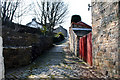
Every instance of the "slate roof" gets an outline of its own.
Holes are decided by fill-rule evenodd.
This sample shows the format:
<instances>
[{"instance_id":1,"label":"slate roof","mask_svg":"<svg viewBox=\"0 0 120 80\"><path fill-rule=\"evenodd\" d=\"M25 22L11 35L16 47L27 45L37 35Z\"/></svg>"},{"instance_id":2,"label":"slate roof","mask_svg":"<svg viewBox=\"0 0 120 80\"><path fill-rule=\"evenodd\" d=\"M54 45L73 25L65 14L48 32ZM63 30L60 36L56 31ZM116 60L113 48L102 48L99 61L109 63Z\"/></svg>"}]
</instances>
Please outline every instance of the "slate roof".
<instances>
[{"instance_id":1,"label":"slate roof","mask_svg":"<svg viewBox=\"0 0 120 80\"><path fill-rule=\"evenodd\" d=\"M42 25L42 24L36 21L36 18L33 18L32 21L26 24L27 25L31 24L34 20L37 24Z\"/></svg>"},{"instance_id":2,"label":"slate roof","mask_svg":"<svg viewBox=\"0 0 120 80\"><path fill-rule=\"evenodd\" d=\"M58 27L53 30L56 30L60 28L61 28L67 31L66 29L61 26Z\"/></svg>"},{"instance_id":3,"label":"slate roof","mask_svg":"<svg viewBox=\"0 0 120 80\"><path fill-rule=\"evenodd\" d=\"M42 25L42 24L38 22L35 20L34 20L37 24ZM30 22L25 25L28 25L32 23L33 21Z\"/></svg>"},{"instance_id":4,"label":"slate roof","mask_svg":"<svg viewBox=\"0 0 120 80\"><path fill-rule=\"evenodd\" d=\"M72 26L74 23L74 25L78 25L86 28L91 28L91 29L93 28L89 25L81 21L76 23L74 22L72 22ZM78 26L78 28L79 28L79 27Z\"/></svg>"}]
</instances>

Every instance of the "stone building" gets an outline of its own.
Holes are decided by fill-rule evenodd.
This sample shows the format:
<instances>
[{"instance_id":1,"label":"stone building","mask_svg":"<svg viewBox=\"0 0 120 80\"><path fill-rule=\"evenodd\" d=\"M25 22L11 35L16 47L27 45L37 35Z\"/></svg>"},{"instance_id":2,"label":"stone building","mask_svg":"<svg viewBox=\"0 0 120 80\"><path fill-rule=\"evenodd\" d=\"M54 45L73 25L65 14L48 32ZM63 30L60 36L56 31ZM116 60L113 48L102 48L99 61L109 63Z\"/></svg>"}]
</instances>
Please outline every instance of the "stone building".
<instances>
[{"instance_id":1,"label":"stone building","mask_svg":"<svg viewBox=\"0 0 120 80\"><path fill-rule=\"evenodd\" d=\"M66 38L68 35L67 30L61 26L60 26L53 31L53 32L58 33L58 32L62 32Z\"/></svg>"},{"instance_id":2,"label":"stone building","mask_svg":"<svg viewBox=\"0 0 120 80\"><path fill-rule=\"evenodd\" d=\"M81 21L76 23L72 22L70 29L69 27L69 36L70 34L69 39L70 48L71 52L75 54L75 56L79 56L79 39L85 35L86 35L92 31L92 27Z\"/></svg>"},{"instance_id":3,"label":"stone building","mask_svg":"<svg viewBox=\"0 0 120 80\"><path fill-rule=\"evenodd\" d=\"M27 23L26 25L33 28L37 28L44 29L43 25L44 26L47 28L47 32L50 28L50 23L46 23L46 25L41 23L37 22L36 18L33 18L31 22Z\"/></svg>"},{"instance_id":4,"label":"stone building","mask_svg":"<svg viewBox=\"0 0 120 80\"><path fill-rule=\"evenodd\" d=\"M42 24L36 21L36 18L33 18L32 21L26 24L27 26L35 28L42 28L43 27Z\"/></svg>"},{"instance_id":5,"label":"stone building","mask_svg":"<svg viewBox=\"0 0 120 80\"><path fill-rule=\"evenodd\" d=\"M120 76L120 2L116 2L113 0L110 2L104 2L108 0L104 0L101 2L92 2L92 42L93 48L92 46L93 61L93 65L97 67L101 72L108 76L113 77L118 77L119 74Z\"/></svg>"}]
</instances>

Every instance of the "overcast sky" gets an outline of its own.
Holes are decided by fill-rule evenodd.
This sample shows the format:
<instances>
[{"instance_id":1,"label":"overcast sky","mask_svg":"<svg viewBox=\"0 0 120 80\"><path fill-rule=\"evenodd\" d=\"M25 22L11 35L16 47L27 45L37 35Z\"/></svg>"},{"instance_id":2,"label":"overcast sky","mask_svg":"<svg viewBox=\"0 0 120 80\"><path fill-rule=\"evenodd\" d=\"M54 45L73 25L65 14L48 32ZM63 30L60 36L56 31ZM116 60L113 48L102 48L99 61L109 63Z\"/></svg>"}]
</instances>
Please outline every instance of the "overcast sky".
<instances>
[{"instance_id":1,"label":"overcast sky","mask_svg":"<svg viewBox=\"0 0 120 80\"><path fill-rule=\"evenodd\" d=\"M65 29L66 28L70 27L71 17L72 15L76 14L81 16L83 22L87 23L87 24L91 25L91 20L92 22L91 17L91 11L92 10L88 11L88 4L91 4L91 0L65 0L65 3L66 1L69 5L69 11L70 9L69 15L71 16L69 16L67 21L64 25Z\"/></svg>"},{"instance_id":2,"label":"overcast sky","mask_svg":"<svg viewBox=\"0 0 120 80\"><path fill-rule=\"evenodd\" d=\"M81 16L83 22L87 23L87 24L91 25L91 11L92 10L88 11L88 4L91 4L91 0L62 0L66 2L64 3L67 3L69 6L69 13L67 19L66 17L66 22L62 24L61 25L68 30L70 26L71 18L71 16L76 14ZM32 15L33 16L28 15L30 16L24 16L22 21L22 25L23 23L24 25L31 21L34 16ZM32 2L32 0L25 0L26 5L27 4Z\"/></svg>"}]
</instances>

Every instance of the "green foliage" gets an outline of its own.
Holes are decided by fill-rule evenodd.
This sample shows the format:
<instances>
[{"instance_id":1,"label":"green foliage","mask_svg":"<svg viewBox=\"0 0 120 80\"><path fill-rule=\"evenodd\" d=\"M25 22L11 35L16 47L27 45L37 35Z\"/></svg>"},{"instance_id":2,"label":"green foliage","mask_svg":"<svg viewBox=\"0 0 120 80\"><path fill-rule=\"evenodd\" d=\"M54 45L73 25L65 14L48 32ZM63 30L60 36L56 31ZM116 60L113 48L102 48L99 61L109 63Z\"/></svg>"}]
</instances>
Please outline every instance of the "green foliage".
<instances>
[{"instance_id":1,"label":"green foliage","mask_svg":"<svg viewBox=\"0 0 120 80\"><path fill-rule=\"evenodd\" d=\"M58 34L54 34L54 36L53 41L55 42L59 42L63 40L64 40L64 34L61 32L56 33Z\"/></svg>"},{"instance_id":2,"label":"green foliage","mask_svg":"<svg viewBox=\"0 0 120 80\"><path fill-rule=\"evenodd\" d=\"M44 25L40 30L41 30L42 33L46 33L47 29Z\"/></svg>"},{"instance_id":3,"label":"green foliage","mask_svg":"<svg viewBox=\"0 0 120 80\"><path fill-rule=\"evenodd\" d=\"M55 38L56 37L64 36L65 35L61 32L57 32L59 33L55 34Z\"/></svg>"}]
</instances>

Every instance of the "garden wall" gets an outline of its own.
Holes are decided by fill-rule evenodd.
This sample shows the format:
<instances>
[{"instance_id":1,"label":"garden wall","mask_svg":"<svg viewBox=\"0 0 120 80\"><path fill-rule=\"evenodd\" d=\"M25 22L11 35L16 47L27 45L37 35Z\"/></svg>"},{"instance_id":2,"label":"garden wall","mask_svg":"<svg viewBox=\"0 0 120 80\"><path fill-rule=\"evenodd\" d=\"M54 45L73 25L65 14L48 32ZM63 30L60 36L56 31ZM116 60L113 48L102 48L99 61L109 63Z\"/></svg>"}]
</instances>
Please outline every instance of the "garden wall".
<instances>
[{"instance_id":1,"label":"garden wall","mask_svg":"<svg viewBox=\"0 0 120 80\"><path fill-rule=\"evenodd\" d=\"M19 67L22 66L27 65L37 58L39 56L40 56L41 53L51 47L53 43L52 37L50 36L45 36L39 32L41 30L37 31L39 30L37 29L32 30L34 31L34 33L32 32L28 32L29 30L28 28L24 27L23 29L23 27L18 30L16 30L12 28L5 26L3 26L2 31L3 43L4 49L3 47L3 52L5 67L6 69L11 68ZM21 30L25 32L20 32L19 30ZM14 25L15 28L18 25ZM31 30L33 29L31 28L29 29Z\"/></svg>"},{"instance_id":2,"label":"garden wall","mask_svg":"<svg viewBox=\"0 0 120 80\"><path fill-rule=\"evenodd\" d=\"M102 2L92 2L92 42L93 48L92 46L93 61L93 65L97 67L97 69L98 69L103 73L108 76L113 77L118 77L120 74L120 14L119 10L120 12L120 7L118 6L120 6L119 2L103 2L107 0L103 0Z\"/></svg>"},{"instance_id":3,"label":"garden wall","mask_svg":"<svg viewBox=\"0 0 120 80\"><path fill-rule=\"evenodd\" d=\"M40 41L36 43L32 44L34 45L29 46L25 46L11 47L5 47L3 50L5 65L6 70L8 68L14 68L27 65L29 64L39 56L41 56L39 55L43 53L42 52L48 49L52 46L52 37L40 37Z\"/></svg>"}]
</instances>

